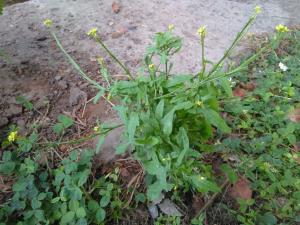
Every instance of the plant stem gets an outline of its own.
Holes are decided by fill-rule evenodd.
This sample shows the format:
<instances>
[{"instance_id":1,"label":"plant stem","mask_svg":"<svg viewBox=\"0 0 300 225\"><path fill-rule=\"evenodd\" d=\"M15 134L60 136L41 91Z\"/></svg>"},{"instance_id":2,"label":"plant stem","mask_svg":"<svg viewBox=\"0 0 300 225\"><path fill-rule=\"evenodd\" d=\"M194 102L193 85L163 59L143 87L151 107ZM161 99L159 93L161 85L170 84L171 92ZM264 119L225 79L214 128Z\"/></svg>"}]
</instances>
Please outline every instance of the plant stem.
<instances>
[{"instance_id":1,"label":"plant stem","mask_svg":"<svg viewBox=\"0 0 300 225\"><path fill-rule=\"evenodd\" d=\"M87 74L85 74L78 64L75 61L66 51L61 44L56 35L54 32L51 32L51 34L55 40L57 45L61 51L62 51L69 61L75 68L80 74L82 77L94 85L98 88L100 89L104 89L105 88L101 86L95 81L90 78L89 77Z\"/></svg>"},{"instance_id":2,"label":"plant stem","mask_svg":"<svg viewBox=\"0 0 300 225\"><path fill-rule=\"evenodd\" d=\"M196 215L194 218L198 218L207 208L209 208L214 201L221 192L229 183L229 181L227 177L226 179L223 183L220 188L222 190L219 192L217 192L213 194L213 195L207 202L200 210Z\"/></svg>"},{"instance_id":3,"label":"plant stem","mask_svg":"<svg viewBox=\"0 0 300 225\"><path fill-rule=\"evenodd\" d=\"M166 60L165 67L166 79L168 79L168 62Z\"/></svg>"},{"instance_id":4,"label":"plant stem","mask_svg":"<svg viewBox=\"0 0 300 225\"><path fill-rule=\"evenodd\" d=\"M255 20L257 16L258 15L254 15L250 17L250 18L246 24L243 28L237 35L231 46L228 48L222 58L219 60L217 64L216 63L210 72L209 72L208 76L209 76L216 71L223 61L229 56L232 51L236 46L241 39L242 39L249 28Z\"/></svg>"},{"instance_id":5,"label":"plant stem","mask_svg":"<svg viewBox=\"0 0 300 225\"><path fill-rule=\"evenodd\" d=\"M200 80L204 78L204 74L206 69L205 54L205 49L204 42L205 38L203 35L201 38L201 43L202 59L202 70L199 76L199 78Z\"/></svg>"},{"instance_id":6,"label":"plant stem","mask_svg":"<svg viewBox=\"0 0 300 225\"><path fill-rule=\"evenodd\" d=\"M98 133L93 134L89 136L74 140L61 142L46 142L36 143L39 145L46 145L50 147L53 147L65 144L76 144L84 142L93 138L100 135L106 134L112 130L119 127L123 126L123 124L119 124L115 126L114 127L105 129L105 131Z\"/></svg>"},{"instance_id":7,"label":"plant stem","mask_svg":"<svg viewBox=\"0 0 300 225\"><path fill-rule=\"evenodd\" d=\"M131 80L132 78L133 80L133 78L128 68L125 67L118 59L106 46L99 37L96 37L95 39L104 49L119 65L125 72Z\"/></svg>"}]
</instances>

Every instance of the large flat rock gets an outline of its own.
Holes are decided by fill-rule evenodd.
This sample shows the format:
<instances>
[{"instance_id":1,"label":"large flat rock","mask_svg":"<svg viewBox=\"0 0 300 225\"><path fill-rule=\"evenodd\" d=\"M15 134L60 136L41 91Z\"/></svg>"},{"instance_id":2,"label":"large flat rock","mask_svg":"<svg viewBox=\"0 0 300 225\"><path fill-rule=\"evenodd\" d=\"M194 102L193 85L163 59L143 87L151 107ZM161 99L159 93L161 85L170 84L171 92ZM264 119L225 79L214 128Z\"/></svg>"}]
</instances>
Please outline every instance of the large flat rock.
<instances>
[{"instance_id":1,"label":"large flat rock","mask_svg":"<svg viewBox=\"0 0 300 225\"><path fill-rule=\"evenodd\" d=\"M217 60L229 45L237 33L245 23L256 5L262 6L263 11L251 31L256 32L272 31L277 23L289 24L300 24L300 0L183 0L155 0L151 1L145 0L125 0L119 1L122 10L117 14L113 13L111 7L113 0L32 0L27 2L18 4L5 8L4 13L0 18L0 48L4 49L7 53L14 56L12 60L16 62L28 59L55 65L60 53L49 51L51 47L49 35L41 22L47 18L53 19L57 28L59 37L69 52L76 51L86 53L92 57L96 55L103 55L102 51L93 41L88 39L85 34L92 27L97 27L108 46L131 67L135 67L139 59L143 57L146 45L150 43L155 32L166 30L168 25L173 23L176 27L175 33L184 38L184 45L182 51L175 59L178 63L175 68L178 71L185 71L196 72L200 66L200 48L196 32L199 26L207 24L208 34L206 46L208 58L212 60ZM112 33L121 29L125 29L125 34L115 37ZM44 40L45 36L49 39Z\"/></svg>"}]
</instances>

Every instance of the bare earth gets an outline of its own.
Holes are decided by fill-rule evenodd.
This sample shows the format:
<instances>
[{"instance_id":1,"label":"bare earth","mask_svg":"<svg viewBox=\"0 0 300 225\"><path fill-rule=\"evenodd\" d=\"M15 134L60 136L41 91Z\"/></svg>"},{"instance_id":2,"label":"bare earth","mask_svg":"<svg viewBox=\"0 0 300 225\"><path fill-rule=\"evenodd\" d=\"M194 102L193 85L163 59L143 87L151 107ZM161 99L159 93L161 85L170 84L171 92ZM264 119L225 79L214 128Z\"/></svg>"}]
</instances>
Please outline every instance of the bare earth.
<instances>
[{"instance_id":1,"label":"bare earth","mask_svg":"<svg viewBox=\"0 0 300 225\"><path fill-rule=\"evenodd\" d=\"M256 4L262 6L263 11L251 31L256 33L273 31L275 24L295 25L300 24L300 0L155 0L151 1L141 0L132 1L128 0L117 1L121 8L119 13L112 12L112 0L33 0L13 5L5 8L4 13L0 18L0 49L4 51L9 58L9 62L0 59L0 126L7 124L9 121L24 124L28 121L28 117L21 117L25 110L14 104L16 95L25 95L34 102L42 109L49 101L51 106L47 115L51 117L63 111L71 112L76 110L77 99L69 99L70 89L76 87L85 92L90 99L93 94L85 82L72 70L41 22L48 17L54 21L54 28L67 51L72 54L89 74L98 79L97 71L96 56L104 57L113 75L120 74L119 70L112 65L110 60L94 42L87 37L86 32L93 27L97 27L101 36L107 44L131 69L136 68L140 63L147 46L156 32L166 30L169 24L175 24L175 33L184 38L184 45L182 50L174 60L176 72L196 72L200 66L200 48L196 32L199 26L207 24L208 34L206 46L207 55L210 60L215 61L220 57L250 16ZM102 118L111 117L107 106L102 101L96 106L88 106L82 119L98 115Z\"/></svg>"}]
</instances>

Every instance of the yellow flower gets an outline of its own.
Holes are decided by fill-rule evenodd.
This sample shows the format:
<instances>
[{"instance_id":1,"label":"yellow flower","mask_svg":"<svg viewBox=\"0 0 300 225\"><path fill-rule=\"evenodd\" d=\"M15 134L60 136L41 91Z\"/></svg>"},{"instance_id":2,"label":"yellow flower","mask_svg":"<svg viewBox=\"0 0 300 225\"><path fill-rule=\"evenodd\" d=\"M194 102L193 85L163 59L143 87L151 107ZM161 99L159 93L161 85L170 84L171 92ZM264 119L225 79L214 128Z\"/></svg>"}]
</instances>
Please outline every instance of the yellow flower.
<instances>
[{"instance_id":1,"label":"yellow flower","mask_svg":"<svg viewBox=\"0 0 300 225\"><path fill-rule=\"evenodd\" d=\"M289 31L289 29L285 26L281 24L280 24L276 26L276 30L281 33L284 33Z\"/></svg>"},{"instance_id":2,"label":"yellow flower","mask_svg":"<svg viewBox=\"0 0 300 225\"><path fill-rule=\"evenodd\" d=\"M171 31L176 27L172 24L171 23L168 27L168 30Z\"/></svg>"},{"instance_id":3,"label":"yellow flower","mask_svg":"<svg viewBox=\"0 0 300 225\"><path fill-rule=\"evenodd\" d=\"M17 131L14 131L10 132L8 136L8 140L10 143L14 142L17 138L18 131L17 133Z\"/></svg>"},{"instance_id":4,"label":"yellow flower","mask_svg":"<svg viewBox=\"0 0 300 225\"><path fill-rule=\"evenodd\" d=\"M204 38L206 35L206 26L201 26L198 30L197 32L199 36Z\"/></svg>"},{"instance_id":5,"label":"yellow flower","mask_svg":"<svg viewBox=\"0 0 300 225\"><path fill-rule=\"evenodd\" d=\"M101 132L100 131L100 127L98 126L96 126L92 129L97 133Z\"/></svg>"},{"instance_id":6,"label":"yellow flower","mask_svg":"<svg viewBox=\"0 0 300 225\"><path fill-rule=\"evenodd\" d=\"M155 69L155 65L153 64L151 64L148 66L150 70L154 70Z\"/></svg>"},{"instance_id":7,"label":"yellow flower","mask_svg":"<svg viewBox=\"0 0 300 225\"><path fill-rule=\"evenodd\" d=\"M260 14L262 10L260 6L256 6L255 8L255 12L256 14Z\"/></svg>"},{"instance_id":8,"label":"yellow flower","mask_svg":"<svg viewBox=\"0 0 300 225\"><path fill-rule=\"evenodd\" d=\"M92 28L88 33L87 31L87 35L93 38L97 37L97 28Z\"/></svg>"},{"instance_id":9,"label":"yellow flower","mask_svg":"<svg viewBox=\"0 0 300 225\"><path fill-rule=\"evenodd\" d=\"M198 100L198 102L197 100L195 104L200 107L201 106L203 105L203 102Z\"/></svg>"},{"instance_id":10,"label":"yellow flower","mask_svg":"<svg viewBox=\"0 0 300 225\"><path fill-rule=\"evenodd\" d=\"M49 19L45 19L47 20L44 20L43 24L48 28L50 28L52 26L53 22L53 21Z\"/></svg>"}]
</instances>

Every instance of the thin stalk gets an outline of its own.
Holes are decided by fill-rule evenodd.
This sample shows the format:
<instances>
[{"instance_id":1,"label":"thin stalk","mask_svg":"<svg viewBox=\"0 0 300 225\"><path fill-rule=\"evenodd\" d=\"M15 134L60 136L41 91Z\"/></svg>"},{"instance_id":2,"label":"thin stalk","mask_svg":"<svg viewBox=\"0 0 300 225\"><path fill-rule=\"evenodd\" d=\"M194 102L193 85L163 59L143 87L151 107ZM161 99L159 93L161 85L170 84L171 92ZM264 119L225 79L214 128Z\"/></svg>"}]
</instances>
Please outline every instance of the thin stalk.
<instances>
[{"instance_id":1,"label":"thin stalk","mask_svg":"<svg viewBox=\"0 0 300 225\"><path fill-rule=\"evenodd\" d=\"M166 60L165 67L166 79L168 79L168 62Z\"/></svg>"},{"instance_id":2,"label":"thin stalk","mask_svg":"<svg viewBox=\"0 0 300 225\"><path fill-rule=\"evenodd\" d=\"M228 48L223 56L218 62L219 63L215 64L211 71L209 72L208 76L209 76L216 71L223 61L229 56L232 51L236 46L239 42L244 36L248 30L251 25L252 25L255 20L257 16L258 15L253 15L245 25L242 29L237 35L231 46Z\"/></svg>"},{"instance_id":3,"label":"thin stalk","mask_svg":"<svg viewBox=\"0 0 300 225\"><path fill-rule=\"evenodd\" d=\"M69 141L60 142L45 142L37 143L37 145L44 145L52 147L55 147L61 145L72 144L76 144L84 142L89 140L97 136L101 135L106 134L112 130L119 127L123 126L123 124L119 124L115 126L107 129L105 129L105 131L98 133L93 134L89 136L73 140Z\"/></svg>"},{"instance_id":4,"label":"thin stalk","mask_svg":"<svg viewBox=\"0 0 300 225\"><path fill-rule=\"evenodd\" d=\"M229 181L227 177L223 183L220 188L222 190L219 192L217 192L213 194L213 195L205 204L196 215L194 218L198 218L201 214L211 206L214 201L226 186L229 185Z\"/></svg>"},{"instance_id":5,"label":"thin stalk","mask_svg":"<svg viewBox=\"0 0 300 225\"><path fill-rule=\"evenodd\" d=\"M222 74L218 76L208 77L206 79L199 83L199 86L212 81L228 76L232 75L238 72L245 70L247 65L248 65L252 62L265 51L268 47L269 46L266 46L262 48L261 47L260 51L245 61L237 68L233 70L226 73L222 73Z\"/></svg>"},{"instance_id":6,"label":"thin stalk","mask_svg":"<svg viewBox=\"0 0 300 225\"><path fill-rule=\"evenodd\" d=\"M123 65L118 59L106 46L99 37L95 37L95 39L104 49L119 65L125 72L131 80L132 78L133 80L133 78L128 68Z\"/></svg>"},{"instance_id":7,"label":"thin stalk","mask_svg":"<svg viewBox=\"0 0 300 225\"><path fill-rule=\"evenodd\" d=\"M205 46L204 44L205 36L202 36L201 39L201 45L202 61L202 70L199 76L199 79L203 79L206 68L205 52Z\"/></svg>"},{"instance_id":8,"label":"thin stalk","mask_svg":"<svg viewBox=\"0 0 300 225\"><path fill-rule=\"evenodd\" d=\"M55 40L57 45L61 51L62 51L69 61L80 74L81 76L89 82L96 86L96 87L100 89L104 89L104 87L100 86L97 82L93 80L85 73L83 71L80 67L75 61L66 51L61 44L61 43L58 39L55 33L53 32L51 32L51 34Z\"/></svg>"}]
</instances>

